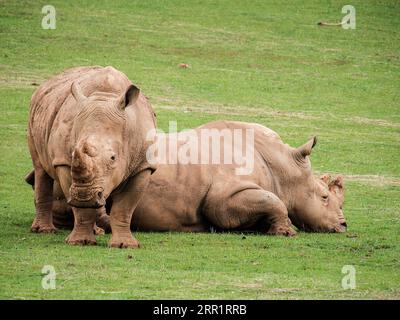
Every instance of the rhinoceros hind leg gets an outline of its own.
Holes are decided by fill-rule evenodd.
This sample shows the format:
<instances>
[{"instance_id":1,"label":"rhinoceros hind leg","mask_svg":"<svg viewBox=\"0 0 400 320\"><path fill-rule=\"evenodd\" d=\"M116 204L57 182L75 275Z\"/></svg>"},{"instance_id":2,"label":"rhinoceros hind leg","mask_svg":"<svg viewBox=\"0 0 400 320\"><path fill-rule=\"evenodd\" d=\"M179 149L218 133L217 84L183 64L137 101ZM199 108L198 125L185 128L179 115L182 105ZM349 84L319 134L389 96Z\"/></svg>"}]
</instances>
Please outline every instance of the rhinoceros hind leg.
<instances>
[{"instance_id":1,"label":"rhinoceros hind leg","mask_svg":"<svg viewBox=\"0 0 400 320\"><path fill-rule=\"evenodd\" d=\"M111 232L110 219L109 215L106 212L105 208L103 207L98 213L96 219L96 223L95 228L103 230L103 232L99 234L109 233ZM96 234L96 229L95 232Z\"/></svg>"},{"instance_id":2,"label":"rhinoceros hind leg","mask_svg":"<svg viewBox=\"0 0 400 320\"><path fill-rule=\"evenodd\" d=\"M70 245L96 245L96 240L94 232L94 226L95 226L97 211L100 209L86 208L73 208L74 216L74 227L72 231L66 240L66 243Z\"/></svg>"},{"instance_id":3,"label":"rhinoceros hind leg","mask_svg":"<svg viewBox=\"0 0 400 320\"><path fill-rule=\"evenodd\" d=\"M221 188L212 188L207 196L203 212L209 220L219 228L225 229L252 228L261 221L267 221L268 226L263 232L270 235L275 235L294 236L296 233L291 224L286 207L280 199L274 194L260 188L240 188L240 186L231 191L227 190L226 185Z\"/></svg>"},{"instance_id":4,"label":"rhinoceros hind leg","mask_svg":"<svg viewBox=\"0 0 400 320\"><path fill-rule=\"evenodd\" d=\"M40 167L36 167L34 180L35 186L35 203L36 215L31 227L31 231L37 233L53 233L57 231L57 230L53 224L52 215L52 206L53 198L52 194L53 188L53 179Z\"/></svg>"}]
</instances>

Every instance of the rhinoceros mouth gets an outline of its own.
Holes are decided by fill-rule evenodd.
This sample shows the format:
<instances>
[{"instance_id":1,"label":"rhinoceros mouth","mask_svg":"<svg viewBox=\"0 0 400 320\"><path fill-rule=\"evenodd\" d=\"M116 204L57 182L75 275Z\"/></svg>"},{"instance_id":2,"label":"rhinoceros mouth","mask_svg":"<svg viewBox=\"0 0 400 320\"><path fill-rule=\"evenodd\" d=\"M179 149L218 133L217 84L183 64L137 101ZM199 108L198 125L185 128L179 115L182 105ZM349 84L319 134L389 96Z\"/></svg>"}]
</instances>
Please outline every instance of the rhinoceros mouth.
<instances>
[{"instance_id":1,"label":"rhinoceros mouth","mask_svg":"<svg viewBox=\"0 0 400 320\"><path fill-rule=\"evenodd\" d=\"M92 202L93 201L87 202L77 201L73 199L69 199L71 200L68 200L68 204L73 207L78 208L93 208L95 209L103 207L105 205L105 201L103 202L98 201Z\"/></svg>"},{"instance_id":2,"label":"rhinoceros mouth","mask_svg":"<svg viewBox=\"0 0 400 320\"><path fill-rule=\"evenodd\" d=\"M72 185L70 189L70 194L71 198L76 200L86 202L84 201L89 201L95 197L96 193L103 192L103 188L92 188L88 186L76 185Z\"/></svg>"},{"instance_id":3,"label":"rhinoceros mouth","mask_svg":"<svg viewBox=\"0 0 400 320\"><path fill-rule=\"evenodd\" d=\"M341 222L339 225L334 228L334 232L337 233L343 233L347 231L347 223L345 222Z\"/></svg>"},{"instance_id":4,"label":"rhinoceros mouth","mask_svg":"<svg viewBox=\"0 0 400 320\"><path fill-rule=\"evenodd\" d=\"M68 202L71 206L83 208L98 208L105 205L104 189L101 187L92 187L93 183L87 183L85 184L72 184L70 188L70 198Z\"/></svg>"},{"instance_id":5,"label":"rhinoceros mouth","mask_svg":"<svg viewBox=\"0 0 400 320\"><path fill-rule=\"evenodd\" d=\"M93 186L94 184L94 180L87 182L73 182L73 185L72 183L71 187L76 188L88 188Z\"/></svg>"}]
</instances>

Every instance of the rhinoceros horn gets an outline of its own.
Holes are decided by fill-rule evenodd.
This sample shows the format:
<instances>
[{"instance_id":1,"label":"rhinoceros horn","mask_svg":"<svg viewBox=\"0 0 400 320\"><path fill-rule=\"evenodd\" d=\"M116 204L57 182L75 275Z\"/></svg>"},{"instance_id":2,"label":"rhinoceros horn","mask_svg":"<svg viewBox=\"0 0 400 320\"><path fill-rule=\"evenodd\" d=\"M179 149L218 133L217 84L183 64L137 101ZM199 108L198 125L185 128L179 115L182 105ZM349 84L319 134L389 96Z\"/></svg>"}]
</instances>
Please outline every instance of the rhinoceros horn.
<instances>
[{"instance_id":1,"label":"rhinoceros horn","mask_svg":"<svg viewBox=\"0 0 400 320\"><path fill-rule=\"evenodd\" d=\"M77 147L74 151L72 159L72 164L71 168L72 172L72 177L75 179L86 182L91 181L93 177L93 162L92 158L95 154L95 150L89 146L85 143L82 148Z\"/></svg>"},{"instance_id":2,"label":"rhinoceros horn","mask_svg":"<svg viewBox=\"0 0 400 320\"><path fill-rule=\"evenodd\" d=\"M71 90L72 94L76 100L78 102L82 102L87 99L87 98L83 93L81 88L77 82L73 82L71 86Z\"/></svg>"},{"instance_id":3,"label":"rhinoceros horn","mask_svg":"<svg viewBox=\"0 0 400 320\"><path fill-rule=\"evenodd\" d=\"M315 136L308 141L308 142L301 146L296 149L296 153L302 157L305 158L305 157L310 155L313 147L316 145L317 141L317 137Z\"/></svg>"}]
</instances>

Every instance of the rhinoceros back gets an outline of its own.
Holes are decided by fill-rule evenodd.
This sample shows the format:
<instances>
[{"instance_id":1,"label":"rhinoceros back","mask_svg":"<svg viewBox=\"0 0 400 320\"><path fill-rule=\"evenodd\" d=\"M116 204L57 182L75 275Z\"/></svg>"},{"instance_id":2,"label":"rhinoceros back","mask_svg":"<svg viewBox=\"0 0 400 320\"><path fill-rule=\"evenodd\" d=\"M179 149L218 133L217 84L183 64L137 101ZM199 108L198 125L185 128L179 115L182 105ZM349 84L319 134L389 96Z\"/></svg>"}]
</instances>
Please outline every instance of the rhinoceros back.
<instances>
[{"instance_id":1,"label":"rhinoceros back","mask_svg":"<svg viewBox=\"0 0 400 320\"><path fill-rule=\"evenodd\" d=\"M55 166L70 163L69 140L74 119L79 110L80 105L76 103L76 101L71 92L71 86L73 82L77 82L86 96L89 96L95 92L102 92L113 93L117 96L121 94L131 83L127 77L122 73L111 67L89 66L91 67L80 67L69 69L58 75L53 77L42 84L32 96L30 107L28 137L31 147L33 146L41 164L50 175L53 176Z\"/></svg>"}]
</instances>

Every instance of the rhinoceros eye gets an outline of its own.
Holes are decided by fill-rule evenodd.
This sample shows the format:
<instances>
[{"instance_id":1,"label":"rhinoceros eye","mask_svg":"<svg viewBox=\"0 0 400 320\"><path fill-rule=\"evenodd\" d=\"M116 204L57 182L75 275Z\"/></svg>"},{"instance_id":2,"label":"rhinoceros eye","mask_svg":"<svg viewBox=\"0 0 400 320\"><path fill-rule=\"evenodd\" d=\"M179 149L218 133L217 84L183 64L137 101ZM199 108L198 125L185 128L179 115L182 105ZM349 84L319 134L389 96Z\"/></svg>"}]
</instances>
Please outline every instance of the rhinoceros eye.
<instances>
[{"instance_id":1,"label":"rhinoceros eye","mask_svg":"<svg viewBox=\"0 0 400 320\"><path fill-rule=\"evenodd\" d=\"M117 160L116 159L116 156L114 155L112 155L110 159L113 161Z\"/></svg>"},{"instance_id":2,"label":"rhinoceros eye","mask_svg":"<svg viewBox=\"0 0 400 320\"><path fill-rule=\"evenodd\" d=\"M323 195L322 198L324 201L327 201L329 197L329 195Z\"/></svg>"}]
</instances>

